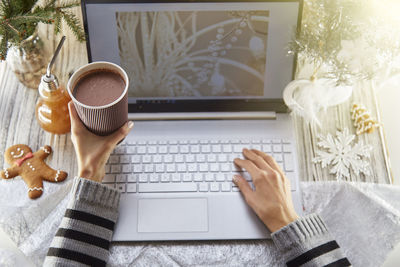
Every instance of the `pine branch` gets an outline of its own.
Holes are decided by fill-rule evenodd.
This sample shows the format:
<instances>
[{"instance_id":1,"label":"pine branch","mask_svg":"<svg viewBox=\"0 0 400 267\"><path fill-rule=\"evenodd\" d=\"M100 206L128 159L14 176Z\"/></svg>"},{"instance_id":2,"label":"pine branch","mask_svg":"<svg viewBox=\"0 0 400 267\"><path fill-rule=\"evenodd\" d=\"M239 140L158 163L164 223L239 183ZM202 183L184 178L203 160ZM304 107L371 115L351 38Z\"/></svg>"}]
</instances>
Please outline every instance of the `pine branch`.
<instances>
[{"instance_id":1,"label":"pine branch","mask_svg":"<svg viewBox=\"0 0 400 267\"><path fill-rule=\"evenodd\" d=\"M80 2L78 1L68 1L66 2L65 2L57 6L57 8L66 9L67 9L80 6Z\"/></svg>"},{"instance_id":2,"label":"pine branch","mask_svg":"<svg viewBox=\"0 0 400 267\"><path fill-rule=\"evenodd\" d=\"M78 18L73 14L69 12L65 11L59 10L63 19L67 24L72 31L78 41L83 42L85 39L85 35L80 25L80 22Z\"/></svg>"},{"instance_id":3,"label":"pine branch","mask_svg":"<svg viewBox=\"0 0 400 267\"><path fill-rule=\"evenodd\" d=\"M8 37L8 33L6 32L5 31L1 39L0 44L0 60L5 60L7 55L8 45L8 41L7 43Z\"/></svg>"},{"instance_id":4,"label":"pine branch","mask_svg":"<svg viewBox=\"0 0 400 267\"><path fill-rule=\"evenodd\" d=\"M54 30L55 34L57 34L61 32L61 16L56 15L54 19L55 20L54 25Z\"/></svg>"}]
</instances>

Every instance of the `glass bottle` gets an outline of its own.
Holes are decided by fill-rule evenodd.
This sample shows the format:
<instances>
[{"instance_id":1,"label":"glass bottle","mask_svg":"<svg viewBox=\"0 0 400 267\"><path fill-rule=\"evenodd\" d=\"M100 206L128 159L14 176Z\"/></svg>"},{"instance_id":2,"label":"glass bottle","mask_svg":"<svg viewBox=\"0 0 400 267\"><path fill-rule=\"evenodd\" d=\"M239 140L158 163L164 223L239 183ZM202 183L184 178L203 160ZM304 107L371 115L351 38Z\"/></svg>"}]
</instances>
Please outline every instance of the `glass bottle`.
<instances>
[{"instance_id":1,"label":"glass bottle","mask_svg":"<svg viewBox=\"0 0 400 267\"><path fill-rule=\"evenodd\" d=\"M64 134L70 132L70 126L71 128L68 106L69 101L71 100L66 90L60 86L56 77L51 73L51 69L60 50L65 39L64 35L59 44L51 61L48 65L46 74L42 76L38 89L40 97L36 105L36 117L39 124L45 131L55 134Z\"/></svg>"},{"instance_id":2,"label":"glass bottle","mask_svg":"<svg viewBox=\"0 0 400 267\"><path fill-rule=\"evenodd\" d=\"M41 82L38 89L40 97L36 105L36 117L40 126L46 131L55 134L64 134L70 132L70 119L69 115L68 104L71 99L65 89L59 86L57 79L54 75L48 76L43 74Z\"/></svg>"}]
</instances>

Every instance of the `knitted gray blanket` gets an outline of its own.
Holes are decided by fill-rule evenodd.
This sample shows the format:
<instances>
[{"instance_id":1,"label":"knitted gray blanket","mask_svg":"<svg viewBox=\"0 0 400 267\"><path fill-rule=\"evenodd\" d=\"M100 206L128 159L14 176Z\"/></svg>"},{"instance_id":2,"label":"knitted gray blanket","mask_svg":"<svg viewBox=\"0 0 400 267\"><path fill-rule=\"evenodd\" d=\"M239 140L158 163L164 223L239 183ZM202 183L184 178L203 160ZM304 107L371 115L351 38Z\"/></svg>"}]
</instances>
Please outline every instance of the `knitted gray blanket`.
<instances>
[{"instance_id":1,"label":"knitted gray blanket","mask_svg":"<svg viewBox=\"0 0 400 267\"><path fill-rule=\"evenodd\" d=\"M364 183L332 182L301 182L305 214L316 212L320 214L336 240L343 250L347 257L354 266L381 266L388 254L400 240L400 187L396 186ZM259 240L255 241L196 241L162 242L140 242L112 243L109 266L284 266L284 262L271 240ZM47 250L64 214L68 199L68 194L70 187L70 181L61 186L54 185L47 187L48 193L37 201L23 200L17 198L15 192L4 192L0 197L0 226L18 246L32 266L42 266ZM0 266L18 266L18 259L11 251L0 248Z\"/></svg>"}]
</instances>

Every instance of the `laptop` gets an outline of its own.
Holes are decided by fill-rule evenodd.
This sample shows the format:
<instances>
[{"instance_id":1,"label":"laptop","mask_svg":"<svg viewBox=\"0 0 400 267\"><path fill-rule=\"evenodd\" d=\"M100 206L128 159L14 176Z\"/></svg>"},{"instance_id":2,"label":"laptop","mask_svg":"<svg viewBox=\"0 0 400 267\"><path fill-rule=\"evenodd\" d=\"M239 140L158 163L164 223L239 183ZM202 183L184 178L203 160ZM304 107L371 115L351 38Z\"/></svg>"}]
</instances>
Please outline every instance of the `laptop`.
<instances>
[{"instance_id":1,"label":"laptop","mask_svg":"<svg viewBox=\"0 0 400 267\"><path fill-rule=\"evenodd\" d=\"M106 174L103 183L121 191L120 210L112 241L265 239L270 237L270 232L246 203L238 188L232 182L233 174L241 174L255 188L248 173L233 164L233 159L237 157L243 158L242 149L246 147L261 150L272 155L282 167L291 182L293 199L296 211L302 215L301 193L299 183L295 137L292 123L282 99L283 89L292 80L295 68L295 56L287 56L287 45L299 24L302 5L301 1L156 1L123 1L83 0L82 5L89 61L108 61L118 64L126 70L130 79L129 96L129 118L135 122L134 128L124 141L115 149L106 166Z\"/></svg>"}]
</instances>

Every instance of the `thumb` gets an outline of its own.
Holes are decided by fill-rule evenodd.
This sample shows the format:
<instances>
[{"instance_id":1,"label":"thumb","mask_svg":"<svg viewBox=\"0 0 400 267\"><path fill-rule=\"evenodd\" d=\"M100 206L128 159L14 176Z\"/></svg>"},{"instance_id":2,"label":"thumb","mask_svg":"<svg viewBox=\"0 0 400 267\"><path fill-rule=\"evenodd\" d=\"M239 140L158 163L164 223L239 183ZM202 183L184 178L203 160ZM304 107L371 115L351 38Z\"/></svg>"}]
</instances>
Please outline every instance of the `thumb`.
<instances>
[{"instance_id":1,"label":"thumb","mask_svg":"<svg viewBox=\"0 0 400 267\"><path fill-rule=\"evenodd\" d=\"M248 182L241 176L239 175L234 175L232 179L232 180L239 188L241 192L244 196L247 203L249 204L249 199L251 199L254 193Z\"/></svg>"},{"instance_id":2,"label":"thumb","mask_svg":"<svg viewBox=\"0 0 400 267\"><path fill-rule=\"evenodd\" d=\"M122 140L128 135L132 128L133 128L134 124L132 121L128 121L128 122L123 125L123 126L110 136L111 141L115 144L119 143Z\"/></svg>"}]
</instances>

